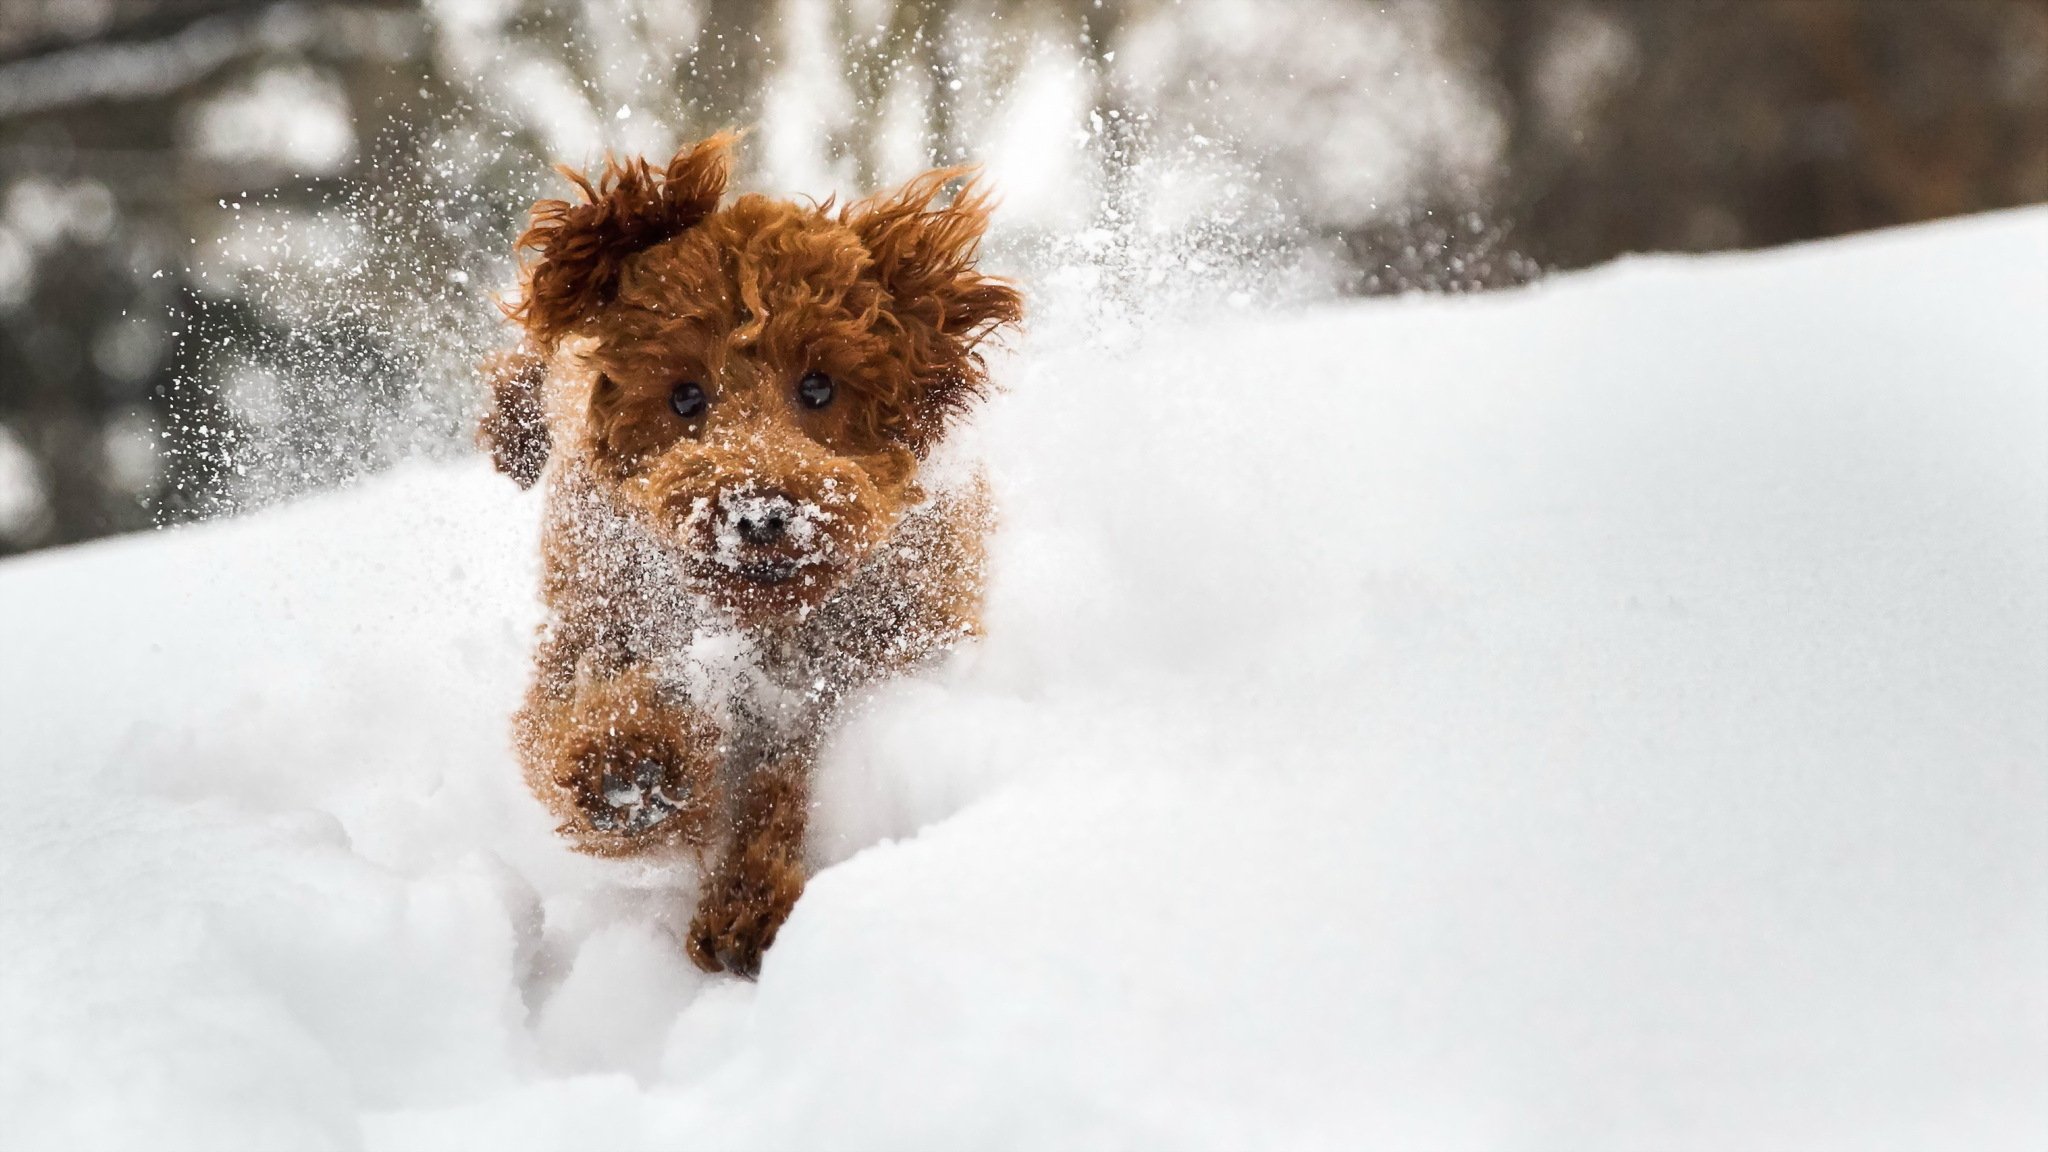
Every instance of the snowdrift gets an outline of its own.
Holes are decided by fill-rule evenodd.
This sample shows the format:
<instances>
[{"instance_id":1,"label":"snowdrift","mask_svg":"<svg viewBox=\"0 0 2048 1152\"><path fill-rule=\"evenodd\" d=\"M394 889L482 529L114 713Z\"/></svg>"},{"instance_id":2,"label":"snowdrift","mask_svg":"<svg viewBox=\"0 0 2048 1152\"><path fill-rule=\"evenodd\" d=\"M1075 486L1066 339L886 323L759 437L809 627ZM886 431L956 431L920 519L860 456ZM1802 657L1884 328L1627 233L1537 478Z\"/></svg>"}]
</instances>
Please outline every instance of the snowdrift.
<instances>
[{"instance_id":1,"label":"snowdrift","mask_svg":"<svg viewBox=\"0 0 2048 1152\"><path fill-rule=\"evenodd\" d=\"M686 877L569 855L520 786L504 741L531 627L535 504L479 465L419 469L249 519L37 556L0 566L0 1138L10 1149L1169 1148L2031 1148L2048 1128L2048 269L2048 213L2034 210L1755 256L1637 260L1510 295L1331 306L1306 314L1155 325L1132 344L1041 338L1004 369L1011 389L978 424L1006 509L986 642L926 676L882 691L827 753L814 847L820 870L754 986L695 974L675 941Z\"/></svg>"}]
</instances>

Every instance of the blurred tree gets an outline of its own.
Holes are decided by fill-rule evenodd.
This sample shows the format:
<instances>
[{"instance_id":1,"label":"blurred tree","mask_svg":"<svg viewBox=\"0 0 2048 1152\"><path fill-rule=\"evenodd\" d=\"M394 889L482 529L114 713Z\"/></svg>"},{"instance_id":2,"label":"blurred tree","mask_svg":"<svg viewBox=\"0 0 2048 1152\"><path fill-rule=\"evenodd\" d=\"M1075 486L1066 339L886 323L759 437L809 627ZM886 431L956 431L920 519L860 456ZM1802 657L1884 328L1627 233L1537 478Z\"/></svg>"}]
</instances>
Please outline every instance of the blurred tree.
<instances>
[{"instance_id":1,"label":"blurred tree","mask_svg":"<svg viewBox=\"0 0 2048 1152\"><path fill-rule=\"evenodd\" d=\"M1697 0L1656 4L1619 0L1463 0L1481 71L1498 88L1510 130L1495 210L1513 218L1515 243L1548 266L1576 266L1639 250L1693 251L1773 244L2048 199L2048 4L2040 0Z\"/></svg>"},{"instance_id":2,"label":"blurred tree","mask_svg":"<svg viewBox=\"0 0 2048 1152\"><path fill-rule=\"evenodd\" d=\"M1150 196L1199 199L1201 179L1143 183L1147 156L1198 148L1228 160L1217 183L1277 192L1295 228L1330 242L1359 292L1488 288L1631 251L1764 245L2048 199L2048 0L551 0L0 0L0 552L76 540L332 482L413 451L461 443L464 398L444 387L498 331L489 292L511 279L506 247L531 199L561 192L549 163L591 164L605 149L656 153L721 126L754 125L753 177L789 187L859 189L988 152L993 138L1036 116L1052 196L1079 194L1104 221ZM1257 214L1214 217L1216 229L1269 227Z\"/></svg>"},{"instance_id":3,"label":"blurred tree","mask_svg":"<svg viewBox=\"0 0 2048 1152\"><path fill-rule=\"evenodd\" d=\"M230 117L210 129L201 116L209 100L250 79L291 67L333 83L343 143L384 79L415 51L419 19L402 4L357 3L316 6L236 0L20 0L0 7L0 427L33 457L32 483L43 514L0 526L0 552L90 538L200 511L217 484L236 423L216 394L181 378L178 348L190 347L201 293L189 260L198 236L212 233L227 202L295 180L290 147L281 156L243 147L257 126ZM335 195L344 173L338 166L295 183L292 192L309 204ZM212 338L230 339L217 322Z\"/></svg>"}]
</instances>

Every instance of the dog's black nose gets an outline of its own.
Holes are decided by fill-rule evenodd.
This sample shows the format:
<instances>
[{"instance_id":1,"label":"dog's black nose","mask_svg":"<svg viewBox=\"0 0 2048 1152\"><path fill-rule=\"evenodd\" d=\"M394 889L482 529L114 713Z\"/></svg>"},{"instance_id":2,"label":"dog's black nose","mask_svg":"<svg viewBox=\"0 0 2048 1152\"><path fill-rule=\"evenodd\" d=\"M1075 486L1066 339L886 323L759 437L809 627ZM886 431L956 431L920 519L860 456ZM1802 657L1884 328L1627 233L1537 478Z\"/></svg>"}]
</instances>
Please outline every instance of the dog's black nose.
<instances>
[{"instance_id":1,"label":"dog's black nose","mask_svg":"<svg viewBox=\"0 0 2048 1152\"><path fill-rule=\"evenodd\" d=\"M786 531L788 522L786 514L777 509L740 517L735 524L735 528L744 541L754 545L768 545L778 540Z\"/></svg>"}]
</instances>

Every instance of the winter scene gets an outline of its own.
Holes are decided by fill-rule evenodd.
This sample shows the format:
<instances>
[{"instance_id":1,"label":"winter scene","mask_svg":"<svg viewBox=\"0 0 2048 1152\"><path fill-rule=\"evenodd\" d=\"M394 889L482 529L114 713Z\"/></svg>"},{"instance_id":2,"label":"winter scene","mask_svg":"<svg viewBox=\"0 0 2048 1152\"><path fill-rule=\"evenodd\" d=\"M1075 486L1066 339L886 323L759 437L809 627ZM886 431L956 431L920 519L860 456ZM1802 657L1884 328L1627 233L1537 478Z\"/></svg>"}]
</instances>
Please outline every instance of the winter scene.
<instances>
[{"instance_id":1,"label":"winter scene","mask_svg":"<svg viewBox=\"0 0 2048 1152\"><path fill-rule=\"evenodd\" d=\"M813 1150L2025 1150L2048 1148L2048 0L0 0L0 1146L14 1152Z\"/></svg>"}]
</instances>

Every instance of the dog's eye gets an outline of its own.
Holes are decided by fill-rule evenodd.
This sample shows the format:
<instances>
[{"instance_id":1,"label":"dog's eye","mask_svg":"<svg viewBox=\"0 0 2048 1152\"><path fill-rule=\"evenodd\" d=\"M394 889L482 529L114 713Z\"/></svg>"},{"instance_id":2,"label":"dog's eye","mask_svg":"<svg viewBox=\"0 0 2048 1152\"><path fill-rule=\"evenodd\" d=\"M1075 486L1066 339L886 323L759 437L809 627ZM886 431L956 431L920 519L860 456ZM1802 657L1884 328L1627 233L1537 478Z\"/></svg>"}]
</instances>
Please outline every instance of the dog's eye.
<instances>
[{"instance_id":1,"label":"dog's eye","mask_svg":"<svg viewBox=\"0 0 2048 1152\"><path fill-rule=\"evenodd\" d=\"M685 381L676 385L670 397L670 403L673 410L678 416L686 420L694 420L702 416L708 407L708 399L702 386L694 382Z\"/></svg>"},{"instance_id":2,"label":"dog's eye","mask_svg":"<svg viewBox=\"0 0 2048 1152\"><path fill-rule=\"evenodd\" d=\"M815 410L824 408L833 401L836 391L835 384L829 376L820 372L813 372L804 376L799 383L797 390L799 398L805 407Z\"/></svg>"}]
</instances>

